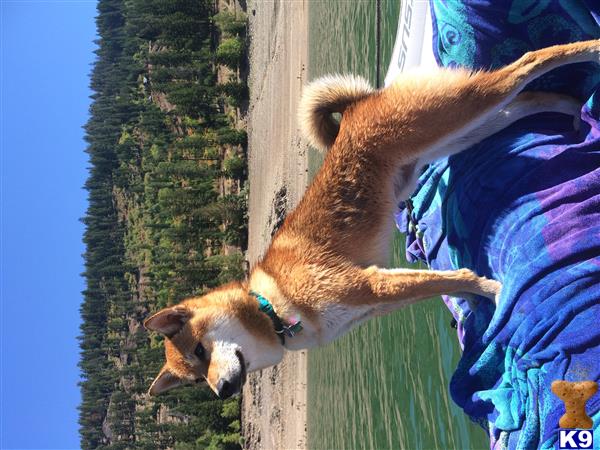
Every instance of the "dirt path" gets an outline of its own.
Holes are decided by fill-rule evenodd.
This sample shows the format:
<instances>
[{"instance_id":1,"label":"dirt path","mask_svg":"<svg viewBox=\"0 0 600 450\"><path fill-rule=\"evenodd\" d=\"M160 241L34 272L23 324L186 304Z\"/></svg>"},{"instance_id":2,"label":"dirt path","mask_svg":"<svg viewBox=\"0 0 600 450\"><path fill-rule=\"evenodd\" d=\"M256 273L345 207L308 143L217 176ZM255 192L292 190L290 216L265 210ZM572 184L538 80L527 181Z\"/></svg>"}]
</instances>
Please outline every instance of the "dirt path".
<instances>
[{"instance_id":1,"label":"dirt path","mask_svg":"<svg viewBox=\"0 0 600 450\"><path fill-rule=\"evenodd\" d=\"M288 210L296 205L307 185L307 145L301 141L296 119L296 113L302 87L306 80L307 50L308 2L301 0L256 0L248 2L249 31L251 39L250 50L250 63L249 158L250 197L249 202L249 245L248 254L251 264L257 261L266 249L273 231ZM287 353L282 363L275 367L251 375L244 389L242 408L242 425L246 449L306 449L306 405L307 359L306 352Z\"/></svg>"}]
</instances>

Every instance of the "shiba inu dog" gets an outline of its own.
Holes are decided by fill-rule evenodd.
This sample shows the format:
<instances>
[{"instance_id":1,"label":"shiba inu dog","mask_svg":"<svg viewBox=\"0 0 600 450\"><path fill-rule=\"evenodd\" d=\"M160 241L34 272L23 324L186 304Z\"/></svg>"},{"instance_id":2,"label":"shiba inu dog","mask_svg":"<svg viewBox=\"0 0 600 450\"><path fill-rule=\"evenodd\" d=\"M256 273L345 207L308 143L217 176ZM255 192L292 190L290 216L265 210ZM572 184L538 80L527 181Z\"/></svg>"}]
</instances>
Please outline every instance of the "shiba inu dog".
<instances>
[{"instance_id":1,"label":"shiba inu dog","mask_svg":"<svg viewBox=\"0 0 600 450\"><path fill-rule=\"evenodd\" d=\"M470 72L458 69L440 69L434 73L400 76L394 84L382 90L374 90L361 77L331 76L316 81L307 87L300 108L300 121L305 135L313 145L327 152L324 164L295 210L289 214L261 261L251 270L248 280L227 284L204 295L161 310L144 321L147 328L165 335L166 363L150 387L150 395L184 384L206 381L218 396L224 398L240 392L247 373L276 364L281 360L284 350L305 349L328 343L369 318L387 313L420 300L443 294L471 297L480 296L497 301L501 286L499 282L481 277L469 270L439 271L380 268L388 262L394 210L412 191L421 168L431 161L463 150L521 118L539 112L552 111L578 115L580 105L569 97L548 93L520 92L529 82L556 67L577 62L600 61L600 40L551 47L528 53L512 64L495 71ZM341 113L340 122L332 116Z\"/></svg>"}]
</instances>

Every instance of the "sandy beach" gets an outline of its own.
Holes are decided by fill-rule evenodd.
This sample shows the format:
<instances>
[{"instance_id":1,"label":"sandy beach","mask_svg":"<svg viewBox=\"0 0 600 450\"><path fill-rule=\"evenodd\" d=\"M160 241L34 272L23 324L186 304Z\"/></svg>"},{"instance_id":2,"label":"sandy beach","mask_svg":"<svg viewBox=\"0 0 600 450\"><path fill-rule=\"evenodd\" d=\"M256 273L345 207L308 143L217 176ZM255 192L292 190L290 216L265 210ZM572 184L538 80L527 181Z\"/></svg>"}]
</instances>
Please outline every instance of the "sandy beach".
<instances>
[{"instance_id":1,"label":"sandy beach","mask_svg":"<svg viewBox=\"0 0 600 450\"><path fill-rule=\"evenodd\" d=\"M256 0L248 3L250 45L249 49L250 71L249 75L250 99L248 120L249 142L249 237L248 258L251 264L255 263L265 251L273 233L287 212L296 205L307 186L307 146L300 137L296 114L302 88L306 80L307 53L308 1ZM258 449L306 449L307 352L287 353L280 365L250 375L243 392L242 411L242 424L245 448Z\"/></svg>"}]
</instances>

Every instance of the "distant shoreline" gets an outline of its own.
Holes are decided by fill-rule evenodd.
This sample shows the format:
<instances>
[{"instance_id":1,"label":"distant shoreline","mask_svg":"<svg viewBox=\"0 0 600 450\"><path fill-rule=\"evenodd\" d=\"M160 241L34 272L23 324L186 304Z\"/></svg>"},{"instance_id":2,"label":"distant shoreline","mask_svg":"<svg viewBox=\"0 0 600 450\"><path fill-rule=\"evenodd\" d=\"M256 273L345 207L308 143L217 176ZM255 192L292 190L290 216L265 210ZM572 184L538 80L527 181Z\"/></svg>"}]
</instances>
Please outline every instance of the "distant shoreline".
<instances>
[{"instance_id":1,"label":"distant shoreline","mask_svg":"<svg viewBox=\"0 0 600 450\"><path fill-rule=\"evenodd\" d=\"M258 260L269 244L273 230L287 211L296 205L307 186L308 179L307 146L300 137L295 115L303 86L307 80L308 46L308 2L292 2L281 0L266 2L254 0L248 3L247 12L249 20L249 77L250 99L248 119L249 203L249 231L248 258L252 264ZM307 448L307 352L288 352L280 365L250 375L244 390L241 410L243 446L250 449L303 449Z\"/></svg>"}]
</instances>

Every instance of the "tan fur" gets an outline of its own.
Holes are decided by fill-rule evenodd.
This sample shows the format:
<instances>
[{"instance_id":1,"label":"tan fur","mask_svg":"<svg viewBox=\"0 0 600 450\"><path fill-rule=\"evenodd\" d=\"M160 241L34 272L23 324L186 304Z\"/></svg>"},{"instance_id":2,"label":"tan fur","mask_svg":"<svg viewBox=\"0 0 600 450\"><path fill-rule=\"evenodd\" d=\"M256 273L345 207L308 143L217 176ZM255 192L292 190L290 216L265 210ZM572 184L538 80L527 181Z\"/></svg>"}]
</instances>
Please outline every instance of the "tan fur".
<instances>
[{"instance_id":1,"label":"tan fur","mask_svg":"<svg viewBox=\"0 0 600 450\"><path fill-rule=\"evenodd\" d=\"M309 348L329 342L364 320L431 296L453 294L467 297L480 296L497 299L501 283L480 277L466 269L454 271L388 270L377 267L387 264L394 207L411 193L419 169L429 161L461 151L524 116L541 111L574 112L573 100L555 94L529 93L519 95L519 91L530 81L555 67L579 61L599 61L600 47L598 40L552 47L529 53L514 63L497 71L472 73L462 70L440 70L424 76L401 76L391 87L378 91L372 90L364 80L348 77L327 77L309 86L300 113L303 129L312 143L322 148L329 148L324 164L298 206L286 219L262 260L252 270L247 283L230 284L201 297L184 301L179 307L188 312L184 321L176 307L161 311L146 322L147 328L168 334L164 382L153 383L152 394L174 386L173 376L183 381L204 377L218 394L230 395L233 388L225 390L215 385L224 381L241 385L239 373L278 363L282 350L269 318L258 310L256 299L248 293L253 290L268 298L281 318L301 315L304 331L284 343L287 349ZM194 361L193 350L198 341L207 347L223 349L224 355L212 355L205 361ZM339 126L330 115L335 112L344 113Z\"/></svg>"},{"instance_id":2,"label":"tan fur","mask_svg":"<svg viewBox=\"0 0 600 450\"><path fill-rule=\"evenodd\" d=\"M373 89L366 80L361 77L346 75L330 75L322 78L310 84L303 93L299 110L299 122L305 137L313 147L325 151L334 143L339 130L339 124L332 116L332 112L343 113L348 105L360 100L371 94Z\"/></svg>"}]
</instances>

